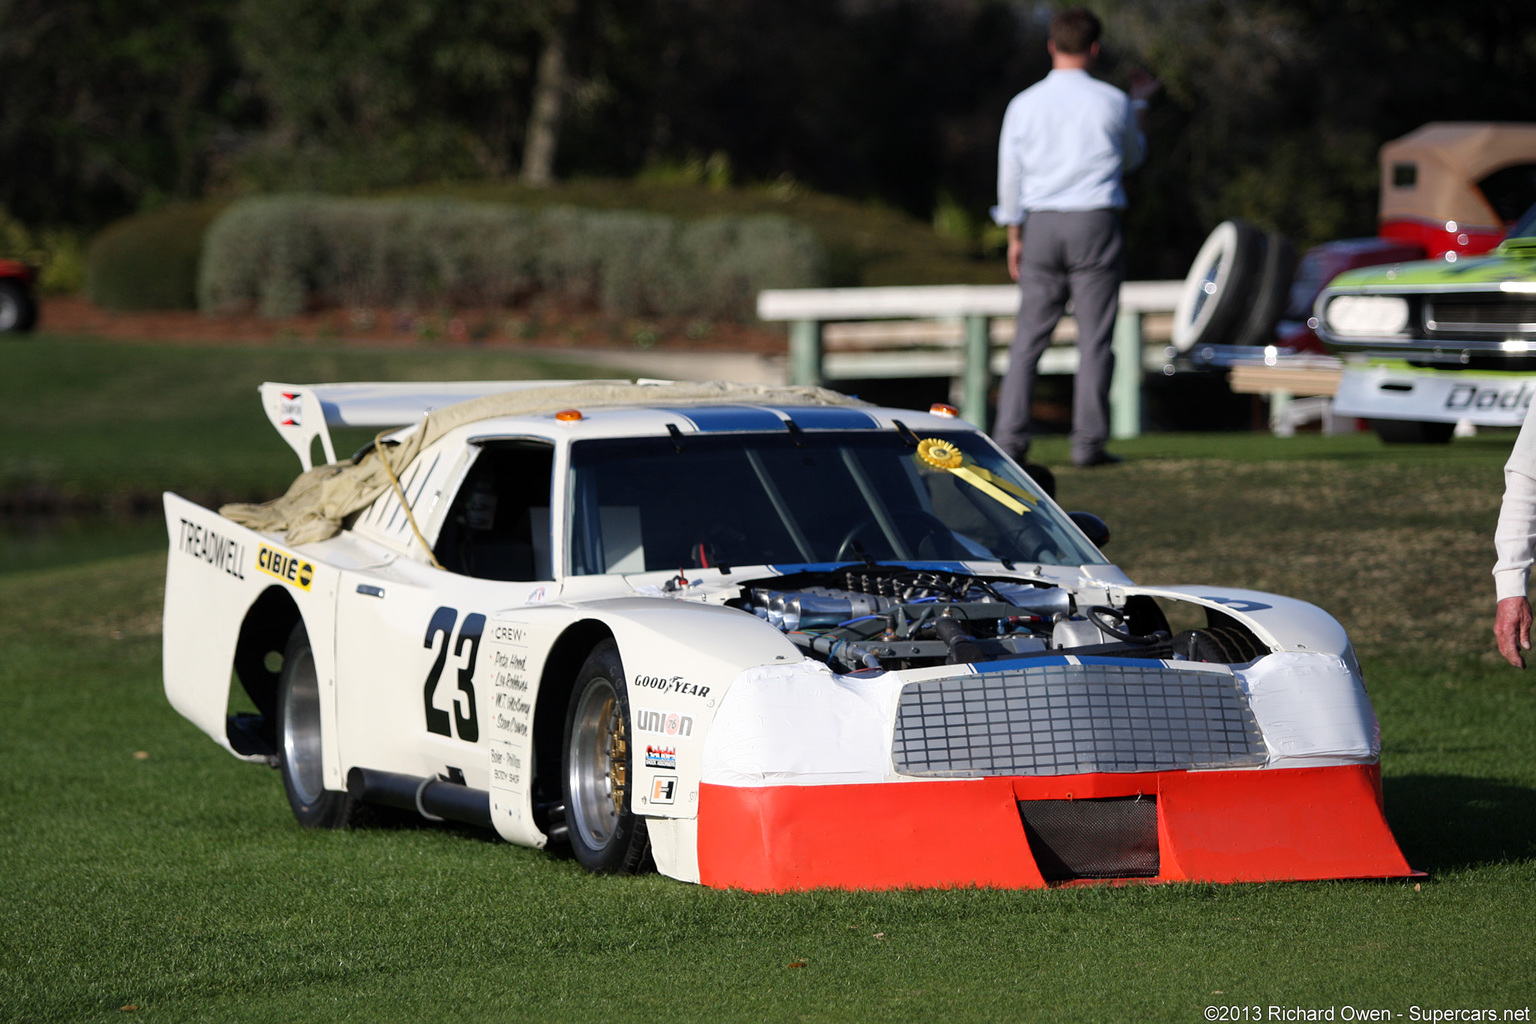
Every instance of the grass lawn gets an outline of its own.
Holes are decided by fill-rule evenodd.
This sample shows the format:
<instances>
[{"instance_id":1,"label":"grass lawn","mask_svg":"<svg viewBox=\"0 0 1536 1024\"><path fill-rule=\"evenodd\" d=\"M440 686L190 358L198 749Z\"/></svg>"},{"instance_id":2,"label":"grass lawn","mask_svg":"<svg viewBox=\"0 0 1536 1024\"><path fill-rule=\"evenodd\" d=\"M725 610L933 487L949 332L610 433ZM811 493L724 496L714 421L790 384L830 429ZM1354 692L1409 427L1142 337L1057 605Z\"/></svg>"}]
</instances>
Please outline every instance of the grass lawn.
<instances>
[{"instance_id":1,"label":"grass lawn","mask_svg":"<svg viewBox=\"0 0 1536 1024\"><path fill-rule=\"evenodd\" d=\"M1300 596L1329 608L1352 632L1382 724L1388 817L1411 863L1432 873L1425 882L1139 886L1041 891L820 892L779 896L713 891L660 878L593 878L566 861L468 834L423 828L339 833L301 831L291 820L276 772L232 760L168 707L159 684L159 613L163 534L153 521L134 542L53 536L51 554L0 556L0 757L0 1021L589 1021L644 1014L676 1021L1202 1021L1210 1007L1293 1009L1384 1009L1403 1021L1450 1009L1522 1009L1536 1000L1536 957L1528 931L1536 910L1536 699L1531 676L1510 670L1489 651L1491 534L1508 434L1423 449L1387 449L1370 437L1158 436L1121 444L1125 466L1058 474L1063 504L1104 514L1116 534L1107 551L1138 580L1246 585ZM116 347L58 340L60 382L17 349L3 390L6 437L3 486L156 493L163 488L265 494L285 484L295 462L261 417L253 390L259 380L515 374L510 364L445 365L425 355ZM1062 464L1065 442L1044 441L1038 456Z\"/></svg>"}]
</instances>

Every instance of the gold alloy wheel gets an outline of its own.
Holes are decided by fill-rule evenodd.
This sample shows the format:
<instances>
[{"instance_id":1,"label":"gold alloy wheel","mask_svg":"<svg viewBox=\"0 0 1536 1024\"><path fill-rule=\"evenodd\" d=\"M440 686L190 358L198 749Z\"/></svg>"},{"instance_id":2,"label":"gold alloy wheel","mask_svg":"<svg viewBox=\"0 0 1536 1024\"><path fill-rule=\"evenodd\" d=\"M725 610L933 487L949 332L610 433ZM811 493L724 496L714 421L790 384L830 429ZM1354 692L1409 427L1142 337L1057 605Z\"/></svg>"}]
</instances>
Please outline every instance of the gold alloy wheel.
<instances>
[{"instance_id":1,"label":"gold alloy wheel","mask_svg":"<svg viewBox=\"0 0 1536 1024\"><path fill-rule=\"evenodd\" d=\"M595 678L588 684L579 701L575 719L568 767L570 802L568 817L586 846L593 850L602 850L613 840L625 807L627 792L627 769L628 747L624 719L613 683L603 678Z\"/></svg>"}]
</instances>

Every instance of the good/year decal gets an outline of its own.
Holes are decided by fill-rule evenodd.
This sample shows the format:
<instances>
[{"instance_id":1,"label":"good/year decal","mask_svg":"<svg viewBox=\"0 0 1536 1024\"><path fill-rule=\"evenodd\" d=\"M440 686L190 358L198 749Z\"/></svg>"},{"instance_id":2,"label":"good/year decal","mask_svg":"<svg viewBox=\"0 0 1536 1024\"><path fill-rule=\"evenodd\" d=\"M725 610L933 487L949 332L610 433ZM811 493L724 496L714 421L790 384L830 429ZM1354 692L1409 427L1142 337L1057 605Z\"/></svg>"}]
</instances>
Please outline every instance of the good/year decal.
<instances>
[{"instance_id":1,"label":"good/year decal","mask_svg":"<svg viewBox=\"0 0 1536 1024\"><path fill-rule=\"evenodd\" d=\"M704 698L709 697L710 687L691 683L678 676L663 677L642 674L635 677L633 685L638 688L655 690L666 693L673 693Z\"/></svg>"},{"instance_id":2,"label":"good/year decal","mask_svg":"<svg viewBox=\"0 0 1536 1024\"><path fill-rule=\"evenodd\" d=\"M426 723L429 732L445 736L457 735L459 739L469 742L478 742L479 730L473 681L476 657L486 621L484 614L472 613L466 616L457 631L458 610L440 606L434 613L427 627L423 646L429 650L436 648L438 635L442 635L442 643L428 673L423 689ZM452 715L436 705L435 696L451 648L455 658L461 659L457 672L457 689L462 696L454 694Z\"/></svg>"}]
</instances>

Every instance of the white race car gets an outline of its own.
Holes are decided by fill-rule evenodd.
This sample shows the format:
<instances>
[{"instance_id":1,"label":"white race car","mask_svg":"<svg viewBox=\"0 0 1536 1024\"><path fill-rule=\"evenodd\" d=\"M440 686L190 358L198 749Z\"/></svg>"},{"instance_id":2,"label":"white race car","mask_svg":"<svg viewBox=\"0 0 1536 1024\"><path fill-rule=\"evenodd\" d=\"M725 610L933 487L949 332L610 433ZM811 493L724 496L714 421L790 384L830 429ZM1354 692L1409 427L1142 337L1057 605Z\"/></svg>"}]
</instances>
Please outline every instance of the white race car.
<instances>
[{"instance_id":1,"label":"white race car","mask_svg":"<svg viewBox=\"0 0 1536 1024\"><path fill-rule=\"evenodd\" d=\"M1244 880L1406 876L1411 873L1382 816L1376 721L1345 631L1320 608L1282 597L1221 587L1137 587L985 436L940 405L927 413L874 407L822 389L625 382L483 382L456 384L262 385L264 406L307 470L281 500L214 511L167 493L169 544L164 631L164 683L172 705L237 757L278 767L300 824L343 827L382 807L486 826L515 844L566 849L592 871L658 870L677 879L757 890L968 885L1030 887L1093 879ZM352 460L335 460L327 425L392 427ZM1199 626L1171 633L1168 617ZM309 468L317 441L327 464Z\"/></svg>"}]
</instances>

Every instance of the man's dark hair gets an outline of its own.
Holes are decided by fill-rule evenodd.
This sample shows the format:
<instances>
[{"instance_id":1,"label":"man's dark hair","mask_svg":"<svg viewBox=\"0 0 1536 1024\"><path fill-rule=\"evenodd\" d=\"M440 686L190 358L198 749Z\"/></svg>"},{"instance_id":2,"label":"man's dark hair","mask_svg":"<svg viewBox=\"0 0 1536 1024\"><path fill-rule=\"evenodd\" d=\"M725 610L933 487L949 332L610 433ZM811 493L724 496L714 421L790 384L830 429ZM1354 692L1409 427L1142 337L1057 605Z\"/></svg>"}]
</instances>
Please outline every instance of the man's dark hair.
<instances>
[{"instance_id":1,"label":"man's dark hair","mask_svg":"<svg viewBox=\"0 0 1536 1024\"><path fill-rule=\"evenodd\" d=\"M1101 23L1093 13L1083 8L1071 8L1057 13L1052 19L1049 38L1059 53L1070 55L1085 55L1101 36Z\"/></svg>"}]
</instances>

